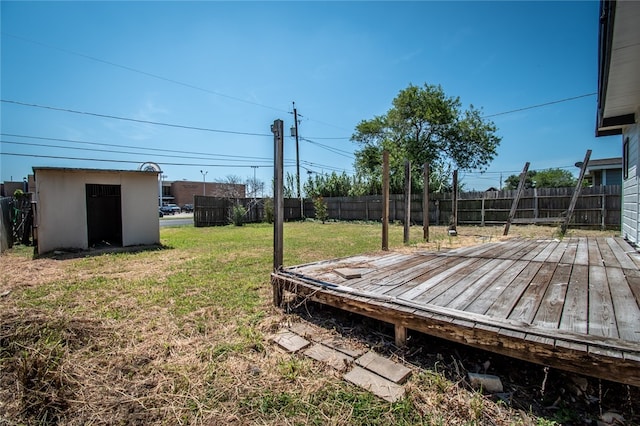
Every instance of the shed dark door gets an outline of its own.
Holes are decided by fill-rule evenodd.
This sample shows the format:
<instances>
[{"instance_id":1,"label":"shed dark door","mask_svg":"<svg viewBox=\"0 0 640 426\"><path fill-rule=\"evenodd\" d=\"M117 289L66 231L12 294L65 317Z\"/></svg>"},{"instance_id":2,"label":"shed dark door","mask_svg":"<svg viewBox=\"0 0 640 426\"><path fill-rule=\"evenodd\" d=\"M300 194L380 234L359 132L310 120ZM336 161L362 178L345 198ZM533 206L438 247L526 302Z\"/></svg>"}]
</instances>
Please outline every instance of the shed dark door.
<instances>
[{"instance_id":1,"label":"shed dark door","mask_svg":"<svg viewBox=\"0 0 640 426\"><path fill-rule=\"evenodd\" d=\"M115 246L122 246L122 227L121 204L121 189L120 185L112 185L86 184L87 225L88 233L88 243L90 247L110 245Z\"/></svg>"}]
</instances>

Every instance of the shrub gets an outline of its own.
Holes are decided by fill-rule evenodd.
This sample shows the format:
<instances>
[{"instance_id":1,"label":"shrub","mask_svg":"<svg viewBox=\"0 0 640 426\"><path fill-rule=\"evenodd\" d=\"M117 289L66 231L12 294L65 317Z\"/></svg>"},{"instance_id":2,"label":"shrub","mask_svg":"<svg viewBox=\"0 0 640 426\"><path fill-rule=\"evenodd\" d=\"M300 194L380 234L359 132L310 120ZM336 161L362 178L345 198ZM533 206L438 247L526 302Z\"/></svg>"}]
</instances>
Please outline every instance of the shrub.
<instances>
[{"instance_id":1,"label":"shrub","mask_svg":"<svg viewBox=\"0 0 640 426\"><path fill-rule=\"evenodd\" d=\"M232 208L231 215L231 219L232 223L236 226L242 226L244 222L244 217L245 217L247 213L247 209L243 206L239 204L237 204Z\"/></svg>"},{"instance_id":2,"label":"shrub","mask_svg":"<svg viewBox=\"0 0 640 426\"><path fill-rule=\"evenodd\" d=\"M271 198L265 198L264 201L264 221L268 223L273 223L275 218L274 211L273 199Z\"/></svg>"},{"instance_id":3,"label":"shrub","mask_svg":"<svg viewBox=\"0 0 640 426\"><path fill-rule=\"evenodd\" d=\"M315 215L316 219L321 220L324 225L325 222L328 218L327 205L324 201L322 197L316 197L313 201L315 211Z\"/></svg>"}]
</instances>

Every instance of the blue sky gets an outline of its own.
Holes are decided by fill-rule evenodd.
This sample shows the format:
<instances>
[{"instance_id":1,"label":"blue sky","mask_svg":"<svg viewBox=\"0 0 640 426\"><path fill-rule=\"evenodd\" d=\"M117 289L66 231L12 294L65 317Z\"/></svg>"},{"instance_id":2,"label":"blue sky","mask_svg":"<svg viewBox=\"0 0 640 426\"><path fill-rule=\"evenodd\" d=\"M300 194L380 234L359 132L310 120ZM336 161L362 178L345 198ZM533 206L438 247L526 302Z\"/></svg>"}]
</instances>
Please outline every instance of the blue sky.
<instances>
[{"instance_id":1,"label":"blue sky","mask_svg":"<svg viewBox=\"0 0 640 426\"><path fill-rule=\"evenodd\" d=\"M292 100L301 116L299 129L302 181L309 172L353 172L353 151L358 147L348 140L358 122L385 113L398 92L409 85L439 84L449 96L459 96L463 105L481 107L498 128L502 141L496 158L485 173L460 173L466 189L485 189L520 171L527 160L532 170L563 166L577 174L574 163L583 159L586 149L593 149L592 159L620 156L620 137L595 138L597 70L598 2L226 2L1 2L1 111L0 180L21 180L35 166L135 169L147 160L159 163L168 180L202 180L202 169L207 181L222 180L231 174L244 179L255 175L269 186L273 173L273 137L269 129L275 118L284 120L286 132L293 125ZM295 173L295 141L289 137L285 139L285 172ZM584 95L577 99L506 114L500 113ZM147 121L183 126L154 125ZM128 121L104 116L141 120Z\"/></svg>"}]
</instances>

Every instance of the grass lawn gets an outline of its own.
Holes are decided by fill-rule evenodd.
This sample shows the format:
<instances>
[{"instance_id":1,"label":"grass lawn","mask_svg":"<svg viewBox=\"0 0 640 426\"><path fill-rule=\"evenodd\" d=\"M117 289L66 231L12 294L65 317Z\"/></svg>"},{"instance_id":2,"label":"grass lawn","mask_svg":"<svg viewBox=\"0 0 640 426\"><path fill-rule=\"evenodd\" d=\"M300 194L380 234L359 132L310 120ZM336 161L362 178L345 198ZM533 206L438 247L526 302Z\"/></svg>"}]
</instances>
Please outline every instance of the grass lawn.
<instances>
[{"instance_id":1,"label":"grass lawn","mask_svg":"<svg viewBox=\"0 0 640 426\"><path fill-rule=\"evenodd\" d=\"M296 314L288 314L271 306L272 225L258 225L197 228L190 226L161 228L161 250L91 256L31 259L33 248L17 246L0 257L0 424L336 424L340 425L407 424L554 424L552 418L546 419L503 402L497 402L452 381L436 370L426 369L414 375L407 384L407 398L391 405L343 381L337 373L303 356L284 354L267 340L284 322L301 320ZM380 250L381 224L303 222L285 224L285 266ZM412 227L412 245L402 246L402 226L390 226L390 247L399 250L426 249L437 250L501 238L502 228L458 227L460 237L448 237L443 227L432 227L430 244L421 243L422 228ZM511 227L511 234L529 237L554 237L557 229L541 227Z\"/></svg>"}]
</instances>

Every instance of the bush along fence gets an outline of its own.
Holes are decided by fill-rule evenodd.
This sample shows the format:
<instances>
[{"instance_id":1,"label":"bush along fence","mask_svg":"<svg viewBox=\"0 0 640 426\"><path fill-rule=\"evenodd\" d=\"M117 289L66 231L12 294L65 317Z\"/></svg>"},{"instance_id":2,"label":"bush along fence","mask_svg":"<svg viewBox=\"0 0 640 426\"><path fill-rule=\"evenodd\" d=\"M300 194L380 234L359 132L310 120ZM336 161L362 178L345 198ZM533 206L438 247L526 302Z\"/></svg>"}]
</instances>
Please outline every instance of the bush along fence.
<instances>
[{"instance_id":1,"label":"bush along fence","mask_svg":"<svg viewBox=\"0 0 640 426\"><path fill-rule=\"evenodd\" d=\"M621 185L609 185L582 188L579 195L571 222L572 226L602 229L619 228L621 221ZM458 194L457 225L502 225L506 223L516 192L515 190L480 192L462 192ZM540 188L523 190L513 224L560 223L567 211L575 188ZM194 226L226 225L232 223L232 209L236 204L246 208L245 223L271 221L272 215L271 199L229 199L195 196L194 205ZM356 197L325 197L323 200L327 208L327 219L351 221L380 221L382 217L382 195ZM429 222L433 225L449 225L452 217L453 198L451 193L430 193L429 198ZM313 199L304 199L302 205L297 198L284 199L284 220L290 221L316 217L316 213ZM404 222L405 214L404 194L390 195L389 210L389 220ZM411 195L411 223L423 224L422 194Z\"/></svg>"}]
</instances>

